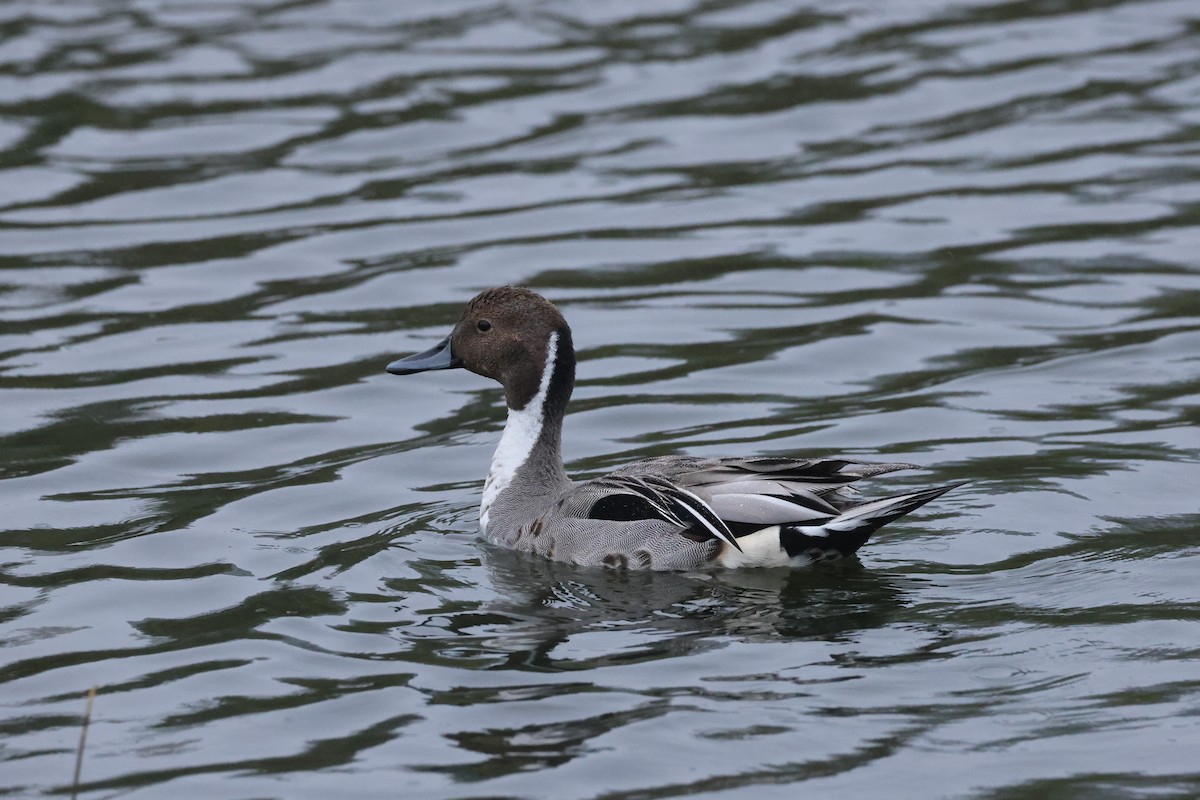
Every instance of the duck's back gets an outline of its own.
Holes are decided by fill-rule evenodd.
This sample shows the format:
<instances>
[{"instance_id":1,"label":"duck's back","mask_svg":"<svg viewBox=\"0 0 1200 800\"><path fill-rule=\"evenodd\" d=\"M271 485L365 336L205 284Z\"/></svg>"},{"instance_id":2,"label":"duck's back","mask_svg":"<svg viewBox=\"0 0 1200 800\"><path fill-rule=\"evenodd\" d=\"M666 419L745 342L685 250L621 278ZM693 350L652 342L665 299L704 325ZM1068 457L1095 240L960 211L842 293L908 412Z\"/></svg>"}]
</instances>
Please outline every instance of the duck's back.
<instances>
[{"instance_id":1,"label":"duck's back","mask_svg":"<svg viewBox=\"0 0 1200 800\"><path fill-rule=\"evenodd\" d=\"M905 468L908 464L867 464L841 459L730 458L720 459L669 456L634 462L596 479L549 486L527 474L497 498L485 533L495 542L551 558L587 565L658 569L694 569L712 565L757 566L786 565L853 553L874 529L942 493L940 489L860 504L851 483L866 477Z\"/></svg>"}]
</instances>

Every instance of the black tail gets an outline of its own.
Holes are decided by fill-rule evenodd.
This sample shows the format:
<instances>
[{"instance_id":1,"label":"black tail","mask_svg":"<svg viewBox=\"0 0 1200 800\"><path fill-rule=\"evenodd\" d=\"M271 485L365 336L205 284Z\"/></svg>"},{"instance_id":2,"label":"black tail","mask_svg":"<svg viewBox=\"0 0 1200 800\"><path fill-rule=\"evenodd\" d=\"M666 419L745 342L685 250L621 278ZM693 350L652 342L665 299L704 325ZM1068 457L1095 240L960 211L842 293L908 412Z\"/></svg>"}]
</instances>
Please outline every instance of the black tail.
<instances>
[{"instance_id":1,"label":"black tail","mask_svg":"<svg viewBox=\"0 0 1200 800\"><path fill-rule=\"evenodd\" d=\"M958 483L870 501L847 509L837 516L818 524L781 526L780 541L790 558L806 556L815 561L835 559L852 555L868 540L873 532L884 525L918 508L926 503L963 484Z\"/></svg>"}]
</instances>

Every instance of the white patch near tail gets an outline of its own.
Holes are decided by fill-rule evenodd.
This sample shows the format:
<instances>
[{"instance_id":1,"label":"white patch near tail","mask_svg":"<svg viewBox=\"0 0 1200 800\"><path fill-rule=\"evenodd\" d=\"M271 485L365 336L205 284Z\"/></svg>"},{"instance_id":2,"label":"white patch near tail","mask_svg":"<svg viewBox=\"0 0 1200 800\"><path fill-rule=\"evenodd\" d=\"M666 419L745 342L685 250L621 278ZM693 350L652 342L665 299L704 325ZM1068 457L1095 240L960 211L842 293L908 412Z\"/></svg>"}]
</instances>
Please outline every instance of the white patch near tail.
<instances>
[{"instance_id":1,"label":"white patch near tail","mask_svg":"<svg viewBox=\"0 0 1200 800\"><path fill-rule=\"evenodd\" d=\"M742 549L741 552L728 545L722 545L722 551L717 560L723 566L729 568L769 567L794 566L795 562L782 547L780 539L780 526L774 525L737 538L737 542Z\"/></svg>"},{"instance_id":2,"label":"white patch near tail","mask_svg":"<svg viewBox=\"0 0 1200 800\"><path fill-rule=\"evenodd\" d=\"M797 536L797 541L788 541L793 550L800 551L796 557L789 557L781 542L781 526L776 525L764 528L737 540L743 549L741 554L726 545L715 560L723 566L734 567L796 566L814 561L840 558L851 555L865 542L867 535L876 528L917 508L960 484L955 484L872 501L853 508L818 525L785 525L787 537Z\"/></svg>"},{"instance_id":3,"label":"white patch near tail","mask_svg":"<svg viewBox=\"0 0 1200 800\"><path fill-rule=\"evenodd\" d=\"M544 416L544 405L556 358L558 332L553 332L549 339L546 359L537 394L520 410L509 409L506 424L491 463L485 483L480 509L480 522L483 529L487 530L490 506L496 498L512 481L517 471L527 460L542 431Z\"/></svg>"}]
</instances>

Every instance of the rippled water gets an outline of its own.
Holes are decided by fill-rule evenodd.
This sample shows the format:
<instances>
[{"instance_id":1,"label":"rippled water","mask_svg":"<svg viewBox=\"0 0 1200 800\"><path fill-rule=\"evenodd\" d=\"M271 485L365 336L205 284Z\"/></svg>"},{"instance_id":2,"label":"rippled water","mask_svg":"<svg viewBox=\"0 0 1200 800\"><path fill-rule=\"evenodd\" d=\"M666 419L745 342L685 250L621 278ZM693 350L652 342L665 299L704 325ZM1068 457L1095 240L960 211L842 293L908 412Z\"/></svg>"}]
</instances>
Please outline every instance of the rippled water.
<instances>
[{"instance_id":1,"label":"rippled water","mask_svg":"<svg viewBox=\"0 0 1200 800\"><path fill-rule=\"evenodd\" d=\"M1154 2L511 2L145 2L10 2L0 6L0 795L33 796L69 791L87 688L98 687L79 790L82 797L873 798L1194 797L1200 795L1200 525L1200 9L1193 0ZM881 534L852 565L732 574L619 574L533 560L480 543L476 519L480 483L505 414L498 390L466 373L391 378L383 365L442 337L474 291L507 281L537 287L565 309L581 352L580 382L565 433L569 467L584 474L652 453L836 455L921 462L927 471L888 477L886 490L967 479L972 482Z\"/></svg>"}]
</instances>

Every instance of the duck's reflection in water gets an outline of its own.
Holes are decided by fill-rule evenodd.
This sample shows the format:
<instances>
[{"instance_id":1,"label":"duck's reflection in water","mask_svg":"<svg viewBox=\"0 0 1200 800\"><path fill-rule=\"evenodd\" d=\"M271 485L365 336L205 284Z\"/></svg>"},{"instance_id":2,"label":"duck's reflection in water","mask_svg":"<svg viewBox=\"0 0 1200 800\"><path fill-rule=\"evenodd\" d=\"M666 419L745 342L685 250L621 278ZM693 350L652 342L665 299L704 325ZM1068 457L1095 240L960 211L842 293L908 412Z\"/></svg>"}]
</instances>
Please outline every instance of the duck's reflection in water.
<instances>
[{"instance_id":1,"label":"duck's reflection in water","mask_svg":"<svg viewBox=\"0 0 1200 800\"><path fill-rule=\"evenodd\" d=\"M867 569L855 560L798 570L776 569L676 573L581 568L495 547L486 547L484 562L496 595L486 609L511 622L501 630L493 629L489 649L510 654L503 668L543 670L592 669L603 665L684 655L738 641L793 639L842 640L857 632L887 625L906 602L905 577Z\"/></svg>"}]
</instances>

